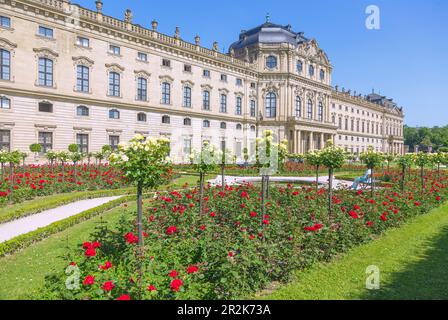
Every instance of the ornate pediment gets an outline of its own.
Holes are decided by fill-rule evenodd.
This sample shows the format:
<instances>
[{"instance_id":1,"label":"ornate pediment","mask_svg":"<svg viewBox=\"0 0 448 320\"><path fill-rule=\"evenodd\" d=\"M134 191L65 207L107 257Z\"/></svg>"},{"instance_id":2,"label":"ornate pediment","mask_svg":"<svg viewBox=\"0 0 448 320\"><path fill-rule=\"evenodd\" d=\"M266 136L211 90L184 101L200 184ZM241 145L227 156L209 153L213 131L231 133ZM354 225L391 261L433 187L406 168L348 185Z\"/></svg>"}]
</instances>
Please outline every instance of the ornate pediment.
<instances>
[{"instance_id":1,"label":"ornate pediment","mask_svg":"<svg viewBox=\"0 0 448 320\"><path fill-rule=\"evenodd\" d=\"M325 65L330 65L330 62L327 55L326 54L319 46L316 40L312 39L311 41L305 42L298 46L297 50L298 54L303 56L314 62L319 63Z\"/></svg>"},{"instance_id":2,"label":"ornate pediment","mask_svg":"<svg viewBox=\"0 0 448 320\"><path fill-rule=\"evenodd\" d=\"M150 73L144 70L135 70L134 72L136 77L138 78L142 78L149 79L151 75Z\"/></svg>"},{"instance_id":3,"label":"ornate pediment","mask_svg":"<svg viewBox=\"0 0 448 320\"><path fill-rule=\"evenodd\" d=\"M53 59L57 58L59 55L58 53L48 48L34 48L33 51L38 55L36 56L41 57Z\"/></svg>"},{"instance_id":4,"label":"ornate pediment","mask_svg":"<svg viewBox=\"0 0 448 320\"><path fill-rule=\"evenodd\" d=\"M302 97L304 95L305 91L306 90L302 87L298 86L296 86L294 92L294 93L296 96L300 96Z\"/></svg>"},{"instance_id":5,"label":"ornate pediment","mask_svg":"<svg viewBox=\"0 0 448 320\"><path fill-rule=\"evenodd\" d=\"M194 86L194 82L193 82L189 80L185 80L181 81L181 82L183 86L192 87Z\"/></svg>"},{"instance_id":6,"label":"ornate pediment","mask_svg":"<svg viewBox=\"0 0 448 320\"><path fill-rule=\"evenodd\" d=\"M122 66L116 63L111 63L113 64L105 64L105 66L108 70L109 71L116 72L121 73L119 72L124 72L125 70L126 69Z\"/></svg>"},{"instance_id":7,"label":"ornate pediment","mask_svg":"<svg viewBox=\"0 0 448 320\"><path fill-rule=\"evenodd\" d=\"M74 57L72 58L76 66L77 65L81 65L89 67L93 66L94 63L95 62L87 57L83 56L78 56L80 57Z\"/></svg>"},{"instance_id":8,"label":"ornate pediment","mask_svg":"<svg viewBox=\"0 0 448 320\"><path fill-rule=\"evenodd\" d=\"M160 77L159 75L159 80L160 78L161 82L166 82L170 83L174 82L174 78L170 77L172 76L166 75L161 75Z\"/></svg>"},{"instance_id":9,"label":"ornate pediment","mask_svg":"<svg viewBox=\"0 0 448 320\"><path fill-rule=\"evenodd\" d=\"M10 50L11 50L17 47L18 46L14 43L13 43L7 39L3 38L0 38L0 47Z\"/></svg>"},{"instance_id":10,"label":"ornate pediment","mask_svg":"<svg viewBox=\"0 0 448 320\"><path fill-rule=\"evenodd\" d=\"M202 87L201 88L204 90L210 91L214 88L208 84L204 84L200 86Z\"/></svg>"}]
</instances>

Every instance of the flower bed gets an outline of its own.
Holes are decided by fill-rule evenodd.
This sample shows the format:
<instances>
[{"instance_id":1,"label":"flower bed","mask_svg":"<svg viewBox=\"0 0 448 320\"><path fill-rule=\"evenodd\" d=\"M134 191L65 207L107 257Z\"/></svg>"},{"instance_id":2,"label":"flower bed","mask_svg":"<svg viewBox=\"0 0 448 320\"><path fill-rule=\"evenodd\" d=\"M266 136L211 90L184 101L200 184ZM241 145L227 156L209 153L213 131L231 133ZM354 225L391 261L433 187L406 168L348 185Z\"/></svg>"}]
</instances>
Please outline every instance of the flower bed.
<instances>
[{"instance_id":1,"label":"flower bed","mask_svg":"<svg viewBox=\"0 0 448 320\"><path fill-rule=\"evenodd\" d=\"M425 213L441 204L448 196L446 175L441 175L436 182L436 176L428 172L424 190L420 190L419 179L415 175L407 184L407 192L401 193L396 185L400 178L397 174L391 180L390 186L376 191L374 198L370 198L370 193L343 190L336 192L332 199L333 215L328 215L326 208L327 190L310 187L295 188L291 186L271 188L265 216L260 215L259 189L251 184L237 188L227 187L224 192L216 188L206 189L205 214L198 215L198 192L173 192L168 196L162 195L145 210L144 231L146 245L142 256L137 245L136 226L129 226L123 221L115 231L100 229L70 255L71 267L80 267L80 289L68 291L65 286L66 275L63 271L49 278L40 298L58 299L231 299L247 297L275 281L285 282L291 279L293 271L305 268L318 261L326 261L352 247L371 240L389 228L399 226L411 217Z\"/></svg>"},{"instance_id":2,"label":"flower bed","mask_svg":"<svg viewBox=\"0 0 448 320\"><path fill-rule=\"evenodd\" d=\"M73 165L55 166L46 165L21 167L16 168L12 177L6 169L3 175L3 180L0 179L0 207L7 205L9 203L18 203L38 197L61 193L66 193L75 191L98 190L117 189L128 185L126 180L119 171L106 165L90 165L84 164L76 167L76 176Z\"/></svg>"}]
</instances>

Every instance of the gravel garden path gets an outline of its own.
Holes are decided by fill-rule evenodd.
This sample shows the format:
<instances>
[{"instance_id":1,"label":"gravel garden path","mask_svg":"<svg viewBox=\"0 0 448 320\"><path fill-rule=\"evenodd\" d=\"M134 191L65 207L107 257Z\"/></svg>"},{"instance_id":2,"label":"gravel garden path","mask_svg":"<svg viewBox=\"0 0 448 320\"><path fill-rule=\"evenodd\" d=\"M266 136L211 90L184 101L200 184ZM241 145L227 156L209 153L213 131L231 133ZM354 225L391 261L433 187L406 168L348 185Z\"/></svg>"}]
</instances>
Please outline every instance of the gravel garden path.
<instances>
[{"instance_id":1,"label":"gravel garden path","mask_svg":"<svg viewBox=\"0 0 448 320\"><path fill-rule=\"evenodd\" d=\"M4 242L19 236L49 225L53 223L81 213L88 210L102 205L106 203L120 198L122 196L113 196L79 201L52 209L30 216L26 217L3 224L0 224L0 243Z\"/></svg>"},{"instance_id":2,"label":"gravel garden path","mask_svg":"<svg viewBox=\"0 0 448 320\"><path fill-rule=\"evenodd\" d=\"M315 183L316 179L315 177L270 177L270 182L295 183ZM229 176L225 176L225 183L228 185L235 185L247 183L257 183L261 182L261 177L243 177ZM334 179L333 182L333 188L336 189L344 188L348 188L354 183L349 181ZM329 176L323 176L319 177L318 183L321 185L328 185ZM215 179L207 181L212 185L221 185L222 179L220 175Z\"/></svg>"}]
</instances>

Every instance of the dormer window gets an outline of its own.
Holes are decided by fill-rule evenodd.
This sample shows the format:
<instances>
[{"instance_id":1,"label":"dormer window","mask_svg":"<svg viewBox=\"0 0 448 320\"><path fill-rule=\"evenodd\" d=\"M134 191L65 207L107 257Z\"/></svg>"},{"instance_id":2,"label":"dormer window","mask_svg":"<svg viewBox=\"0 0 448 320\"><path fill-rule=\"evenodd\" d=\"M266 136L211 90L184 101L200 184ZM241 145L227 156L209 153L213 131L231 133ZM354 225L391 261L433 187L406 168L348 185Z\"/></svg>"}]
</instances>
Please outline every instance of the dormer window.
<instances>
[{"instance_id":1,"label":"dormer window","mask_svg":"<svg viewBox=\"0 0 448 320\"><path fill-rule=\"evenodd\" d=\"M269 69L275 69L277 66L277 58L275 56L271 55L266 58L266 67Z\"/></svg>"}]
</instances>

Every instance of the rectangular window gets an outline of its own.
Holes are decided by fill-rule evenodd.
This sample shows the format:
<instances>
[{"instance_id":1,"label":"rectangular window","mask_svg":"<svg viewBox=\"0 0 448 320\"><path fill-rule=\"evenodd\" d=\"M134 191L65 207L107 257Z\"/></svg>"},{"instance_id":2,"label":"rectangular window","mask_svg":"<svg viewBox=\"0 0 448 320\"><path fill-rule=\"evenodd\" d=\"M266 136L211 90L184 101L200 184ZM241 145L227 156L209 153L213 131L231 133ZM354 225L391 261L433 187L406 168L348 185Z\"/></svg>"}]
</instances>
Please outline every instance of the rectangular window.
<instances>
[{"instance_id":1,"label":"rectangular window","mask_svg":"<svg viewBox=\"0 0 448 320\"><path fill-rule=\"evenodd\" d=\"M120 95L120 74L115 72L110 72L109 75L109 94L110 96L119 97Z\"/></svg>"},{"instance_id":2,"label":"rectangular window","mask_svg":"<svg viewBox=\"0 0 448 320\"><path fill-rule=\"evenodd\" d=\"M53 148L53 133L51 132L39 132L38 135L38 142L41 146L42 147L41 151L41 155L45 154Z\"/></svg>"},{"instance_id":3,"label":"rectangular window","mask_svg":"<svg viewBox=\"0 0 448 320\"><path fill-rule=\"evenodd\" d=\"M38 106L39 112L53 113L53 105L51 103L45 102L40 102Z\"/></svg>"},{"instance_id":4,"label":"rectangular window","mask_svg":"<svg viewBox=\"0 0 448 320\"><path fill-rule=\"evenodd\" d=\"M148 61L148 57L146 53L143 53L139 52L137 58L139 61L146 62Z\"/></svg>"},{"instance_id":5,"label":"rectangular window","mask_svg":"<svg viewBox=\"0 0 448 320\"><path fill-rule=\"evenodd\" d=\"M9 17L1 16L0 17L0 25L1 27L10 28L11 26L11 19Z\"/></svg>"},{"instance_id":6,"label":"rectangular window","mask_svg":"<svg viewBox=\"0 0 448 320\"><path fill-rule=\"evenodd\" d=\"M192 72L192 69L191 65L184 65L184 72Z\"/></svg>"},{"instance_id":7,"label":"rectangular window","mask_svg":"<svg viewBox=\"0 0 448 320\"><path fill-rule=\"evenodd\" d=\"M39 35L44 37L52 39L54 34L53 31L53 29L41 26L39 26Z\"/></svg>"},{"instance_id":8,"label":"rectangular window","mask_svg":"<svg viewBox=\"0 0 448 320\"><path fill-rule=\"evenodd\" d=\"M167 59L163 59L162 62L162 66L167 67L171 67L171 61Z\"/></svg>"},{"instance_id":9,"label":"rectangular window","mask_svg":"<svg viewBox=\"0 0 448 320\"><path fill-rule=\"evenodd\" d=\"M183 100L183 106L186 107L191 107L192 103L191 98L191 88L189 87L184 87Z\"/></svg>"},{"instance_id":10,"label":"rectangular window","mask_svg":"<svg viewBox=\"0 0 448 320\"><path fill-rule=\"evenodd\" d=\"M222 81L227 82L227 75L225 74L221 74L220 78L221 80Z\"/></svg>"},{"instance_id":11,"label":"rectangular window","mask_svg":"<svg viewBox=\"0 0 448 320\"><path fill-rule=\"evenodd\" d=\"M241 115L242 113L242 99L241 97L237 97L236 100L236 109L235 111L236 115Z\"/></svg>"},{"instance_id":12,"label":"rectangular window","mask_svg":"<svg viewBox=\"0 0 448 320\"><path fill-rule=\"evenodd\" d=\"M79 65L77 67L77 91L82 92L89 92L89 68L85 66Z\"/></svg>"},{"instance_id":13,"label":"rectangular window","mask_svg":"<svg viewBox=\"0 0 448 320\"><path fill-rule=\"evenodd\" d=\"M203 71L203 76L209 78L210 78L210 71L205 69Z\"/></svg>"},{"instance_id":14,"label":"rectangular window","mask_svg":"<svg viewBox=\"0 0 448 320\"><path fill-rule=\"evenodd\" d=\"M39 77L38 82L40 86L53 87L53 62L51 59L45 58L39 58Z\"/></svg>"},{"instance_id":15,"label":"rectangular window","mask_svg":"<svg viewBox=\"0 0 448 320\"><path fill-rule=\"evenodd\" d=\"M256 88L256 85L253 81L250 85L251 88L254 89Z\"/></svg>"},{"instance_id":16,"label":"rectangular window","mask_svg":"<svg viewBox=\"0 0 448 320\"><path fill-rule=\"evenodd\" d=\"M171 94L170 84L165 82L166 83L162 83L162 104L166 104L168 105L170 104L170 100Z\"/></svg>"},{"instance_id":17,"label":"rectangular window","mask_svg":"<svg viewBox=\"0 0 448 320\"><path fill-rule=\"evenodd\" d=\"M89 151L89 135L87 134L77 134L76 137L76 142L78 146L79 150L79 152L84 153L88 153Z\"/></svg>"},{"instance_id":18,"label":"rectangular window","mask_svg":"<svg viewBox=\"0 0 448 320\"><path fill-rule=\"evenodd\" d=\"M251 100L250 103L250 116L252 117L256 117L256 104L255 100Z\"/></svg>"},{"instance_id":19,"label":"rectangular window","mask_svg":"<svg viewBox=\"0 0 448 320\"><path fill-rule=\"evenodd\" d=\"M137 81L137 100L142 101L147 101L147 79L140 77Z\"/></svg>"},{"instance_id":20,"label":"rectangular window","mask_svg":"<svg viewBox=\"0 0 448 320\"><path fill-rule=\"evenodd\" d=\"M90 40L87 38L81 37L77 37L77 41L76 43L77 45L82 47L89 48L90 46Z\"/></svg>"},{"instance_id":21,"label":"rectangular window","mask_svg":"<svg viewBox=\"0 0 448 320\"><path fill-rule=\"evenodd\" d=\"M191 155L192 149L192 140L190 139L184 139L184 143L183 150L184 155L188 160L190 153Z\"/></svg>"},{"instance_id":22,"label":"rectangular window","mask_svg":"<svg viewBox=\"0 0 448 320\"><path fill-rule=\"evenodd\" d=\"M240 158L242 154L242 143L240 142L236 142L236 153L235 151L236 156Z\"/></svg>"},{"instance_id":23,"label":"rectangular window","mask_svg":"<svg viewBox=\"0 0 448 320\"><path fill-rule=\"evenodd\" d=\"M236 80L236 85L238 86L242 86L243 82L242 79L238 78Z\"/></svg>"},{"instance_id":24,"label":"rectangular window","mask_svg":"<svg viewBox=\"0 0 448 320\"><path fill-rule=\"evenodd\" d=\"M225 152L226 148L226 141L225 140L221 140L221 151L224 152Z\"/></svg>"},{"instance_id":25,"label":"rectangular window","mask_svg":"<svg viewBox=\"0 0 448 320\"><path fill-rule=\"evenodd\" d=\"M3 80L10 80L10 73L11 57L10 52L4 49L0 49L0 79Z\"/></svg>"},{"instance_id":26,"label":"rectangular window","mask_svg":"<svg viewBox=\"0 0 448 320\"><path fill-rule=\"evenodd\" d=\"M109 144L112 149L114 151L118 149L118 146L120 142L120 137L116 135L110 135L109 138Z\"/></svg>"},{"instance_id":27,"label":"rectangular window","mask_svg":"<svg viewBox=\"0 0 448 320\"><path fill-rule=\"evenodd\" d=\"M210 110L210 95L209 91L203 91L203 110Z\"/></svg>"},{"instance_id":28,"label":"rectangular window","mask_svg":"<svg viewBox=\"0 0 448 320\"><path fill-rule=\"evenodd\" d=\"M111 45L109 47L109 53L113 54L114 55L120 55L121 53L121 48L119 46Z\"/></svg>"},{"instance_id":29,"label":"rectangular window","mask_svg":"<svg viewBox=\"0 0 448 320\"><path fill-rule=\"evenodd\" d=\"M225 94L221 94L220 108L220 112L222 113L226 113L227 111L227 96Z\"/></svg>"},{"instance_id":30,"label":"rectangular window","mask_svg":"<svg viewBox=\"0 0 448 320\"><path fill-rule=\"evenodd\" d=\"M9 152L11 148L11 134L10 130L0 130L0 150L4 150Z\"/></svg>"}]
</instances>

